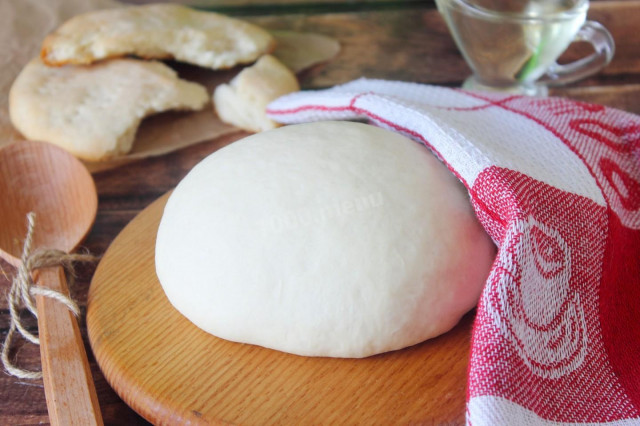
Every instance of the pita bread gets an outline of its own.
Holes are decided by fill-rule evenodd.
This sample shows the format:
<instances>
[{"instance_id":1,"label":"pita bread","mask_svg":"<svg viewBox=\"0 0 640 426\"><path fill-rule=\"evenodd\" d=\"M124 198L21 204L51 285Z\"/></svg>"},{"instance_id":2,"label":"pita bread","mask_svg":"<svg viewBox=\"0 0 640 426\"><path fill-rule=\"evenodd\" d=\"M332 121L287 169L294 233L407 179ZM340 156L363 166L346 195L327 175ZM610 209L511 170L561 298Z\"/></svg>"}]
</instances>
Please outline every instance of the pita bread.
<instances>
[{"instance_id":1,"label":"pita bread","mask_svg":"<svg viewBox=\"0 0 640 426\"><path fill-rule=\"evenodd\" d=\"M265 55L252 66L244 69L228 84L219 85L214 91L213 100L216 111L222 121L251 132L259 132L280 126L266 116L266 107L270 102L283 95L300 90L296 77L290 70L274 57L270 55Z\"/></svg>"},{"instance_id":2,"label":"pita bread","mask_svg":"<svg viewBox=\"0 0 640 426\"><path fill-rule=\"evenodd\" d=\"M92 161L101 160L126 153L131 149L139 124L145 116L168 110L200 110L208 103L209 95L203 86L180 79L172 69L160 62L129 59L116 59L89 66L69 66L54 68L44 65L40 59L33 59L21 72L11 88L9 96L9 111L12 124L28 139L49 142L60 146L80 158Z\"/></svg>"},{"instance_id":3,"label":"pita bread","mask_svg":"<svg viewBox=\"0 0 640 426\"><path fill-rule=\"evenodd\" d=\"M151 4L91 12L73 17L44 39L41 52L42 59L47 65L87 64L104 59L132 55L148 59L172 59L214 69L221 69L252 62L275 47L275 41L268 32L250 23L211 12L198 11L176 4Z\"/></svg>"}]
</instances>

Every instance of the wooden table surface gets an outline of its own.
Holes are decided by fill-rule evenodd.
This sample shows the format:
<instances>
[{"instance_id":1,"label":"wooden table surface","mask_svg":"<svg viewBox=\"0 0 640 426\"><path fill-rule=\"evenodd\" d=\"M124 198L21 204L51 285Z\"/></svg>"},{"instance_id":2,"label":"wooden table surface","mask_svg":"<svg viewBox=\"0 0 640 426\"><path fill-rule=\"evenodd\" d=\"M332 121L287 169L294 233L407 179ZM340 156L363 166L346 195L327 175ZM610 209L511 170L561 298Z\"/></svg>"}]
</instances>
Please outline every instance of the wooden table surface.
<instances>
[{"instance_id":1,"label":"wooden table surface","mask_svg":"<svg viewBox=\"0 0 640 426\"><path fill-rule=\"evenodd\" d=\"M214 10L248 19L270 29L290 29L323 33L338 38L343 50L333 61L305 72L301 77L302 88L324 88L363 76L453 86L458 86L469 73L433 3L429 1L362 0L358 1L316 0L182 0L184 4L211 5ZM95 224L84 245L94 254L102 254L126 224L155 199L174 187L195 164L217 148L245 134L239 132L221 139L207 141L165 156L146 160L94 175L99 195L99 210ZM599 103L640 114L640 0L608 1L591 1L589 17L604 24L612 33L616 42L616 54L611 64L596 76L564 88L552 90L552 94L590 102ZM0 375L0 424L32 424L48 422L44 393L41 381L18 380L3 371ZM89 354L105 424L147 424L144 420L123 403L107 383L93 357ZM85 312L88 287L96 265L79 265L74 295ZM39 349L31 345L25 345L16 351L22 365L39 369ZM464 422L464 394L459 397L460 414L452 418L443 418L436 412L431 413L434 424L460 424ZM0 339L4 340L9 324L9 315L6 298L0 299ZM7 293L13 271L9 265L0 261L0 290ZM564 57L569 59L585 51L578 46ZM28 320L29 330L36 330L36 320ZM89 351L86 329L83 323L82 332ZM471 322L468 318L463 326L469 328Z\"/></svg>"}]
</instances>

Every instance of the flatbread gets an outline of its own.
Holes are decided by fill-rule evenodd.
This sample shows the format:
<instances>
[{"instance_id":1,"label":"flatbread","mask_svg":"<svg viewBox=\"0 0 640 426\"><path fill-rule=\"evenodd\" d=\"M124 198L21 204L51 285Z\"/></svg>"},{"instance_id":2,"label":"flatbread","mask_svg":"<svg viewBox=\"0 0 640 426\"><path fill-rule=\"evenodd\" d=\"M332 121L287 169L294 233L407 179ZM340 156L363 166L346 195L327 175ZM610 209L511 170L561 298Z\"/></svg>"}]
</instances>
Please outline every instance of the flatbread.
<instances>
[{"instance_id":1,"label":"flatbread","mask_svg":"<svg viewBox=\"0 0 640 426\"><path fill-rule=\"evenodd\" d=\"M218 115L222 121L251 132L258 132L275 128L281 126L266 116L266 106L279 97L289 93L299 91L300 87L296 77L290 70L277 59L270 55L265 55L253 65L244 69L227 84L222 84L216 87L213 96L213 104Z\"/></svg>"},{"instance_id":2,"label":"flatbread","mask_svg":"<svg viewBox=\"0 0 640 426\"><path fill-rule=\"evenodd\" d=\"M205 88L198 84L179 79L175 71L160 62L129 59L116 59L89 66L68 66L55 68L44 65L40 59L33 59L21 72L12 86L9 96L9 111L11 120L16 129L28 139L54 143L80 158L91 161L102 160L127 153L131 148L140 122L146 116L168 110L200 110L208 103L209 96Z\"/></svg>"},{"instance_id":3,"label":"flatbread","mask_svg":"<svg viewBox=\"0 0 640 426\"><path fill-rule=\"evenodd\" d=\"M495 255L495 247L475 217L467 193L460 183L426 148L398 134L369 125L347 122L324 122L283 127L253 135L220 150L203 160L180 183L167 202L157 235L156 268L161 285L173 306L201 329L221 338L308 356L362 357L406 347L448 331L476 304Z\"/></svg>"},{"instance_id":4,"label":"flatbread","mask_svg":"<svg viewBox=\"0 0 640 426\"><path fill-rule=\"evenodd\" d=\"M8 109L8 98L10 87L22 69L33 57L38 56L43 38L71 16L99 8L114 7L118 5L116 0L20 0L18 1L0 1L0 60L0 148L22 139L21 135L11 125Z\"/></svg>"},{"instance_id":5,"label":"flatbread","mask_svg":"<svg viewBox=\"0 0 640 426\"><path fill-rule=\"evenodd\" d=\"M41 58L47 65L87 64L104 59L132 55L150 59L172 59L214 69L229 68L237 64L251 63L259 57L275 49L275 41L268 32L250 23L212 12L196 11L187 7L175 4L163 3L96 11L76 16L66 22L43 40Z\"/></svg>"}]
</instances>

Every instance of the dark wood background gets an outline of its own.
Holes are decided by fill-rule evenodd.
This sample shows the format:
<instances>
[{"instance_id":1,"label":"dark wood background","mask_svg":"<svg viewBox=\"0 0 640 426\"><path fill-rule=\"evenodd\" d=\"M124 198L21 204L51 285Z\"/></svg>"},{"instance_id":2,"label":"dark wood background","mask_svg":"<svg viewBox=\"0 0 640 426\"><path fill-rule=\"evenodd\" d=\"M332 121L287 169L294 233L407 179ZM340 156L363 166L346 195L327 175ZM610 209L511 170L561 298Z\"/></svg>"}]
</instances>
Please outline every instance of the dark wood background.
<instances>
[{"instance_id":1,"label":"dark wood background","mask_svg":"<svg viewBox=\"0 0 640 426\"><path fill-rule=\"evenodd\" d=\"M322 33L338 38L342 46L342 52L331 62L311 69L301 76L302 88L324 88L360 77L382 78L452 86L458 86L470 72L453 43L445 25L431 1L404 1L382 0L352 1L326 0L196 0L182 2L197 5L248 19L270 29L289 29ZM241 131L221 139L205 142L166 156L142 161L94 175L99 195L99 210L95 224L84 245L94 254L103 254L114 238L133 217L158 197L174 187L193 166L212 151L244 135ZM612 32L616 42L616 54L612 63L598 75L567 87L553 90L552 94L611 106L640 114L640 0L621 1L592 1L589 17L602 23ZM15 379L2 371L0 375L0 424L25 424L48 423L42 382ZM92 356L86 337L86 326L82 325L105 424L147 424L144 420L124 404L109 386ZM95 265L80 265L73 294L85 310L89 284ZM39 349L27 343L12 353L24 367L39 368ZM0 299L0 339L4 339L10 324L6 298ZM7 293L13 270L9 265L0 261L0 292ZM459 395L460 413L451 424L462 424L464 420L464 395ZM569 60L586 51L584 46L575 46L562 59ZM29 330L36 330L36 321L28 319ZM143 4L147 0L135 0Z\"/></svg>"}]
</instances>

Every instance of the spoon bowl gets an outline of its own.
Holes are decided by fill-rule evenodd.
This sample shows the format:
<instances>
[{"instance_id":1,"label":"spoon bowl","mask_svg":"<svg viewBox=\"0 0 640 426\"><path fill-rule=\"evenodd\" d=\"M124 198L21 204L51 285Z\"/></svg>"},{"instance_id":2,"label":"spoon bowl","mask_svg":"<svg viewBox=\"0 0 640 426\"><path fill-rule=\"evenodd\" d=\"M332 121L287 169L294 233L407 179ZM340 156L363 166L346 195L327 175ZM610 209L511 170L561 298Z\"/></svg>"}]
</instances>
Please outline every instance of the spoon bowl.
<instances>
[{"instance_id":1,"label":"spoon bowl","mask_svg":"<svg viewBox=\"0 0 640 426\"><path fill-rule=\"evenodd\" d=\"M27 214L33 211L36 215L32 238L32 249L54 249L70 252L84 239L94 222L97 210L97 195L95 185L89 173L80 161L62 149L46 143L21 141L0 149L0 256L18 268L21 263L22 247L28 229ZM80 331L75 317L66 305L55 299L40 294L35 297L36 304L43 380L49 418L52 425L102 425L102 419L96 391ZM31 271L37 285L68 296L65 273L61 266L52 266Z\"/></svg>"},{"instance_id":2,"label":"spoon bowl","mask_svg":"<svg viewBox=\"0 0 640 426\"><path fill-rule=\"evenodd\" d=\"M52 248L70 252L84 239L94 222L97 210L97 196L95 186L90 174L80 161L62 149L50 144L24 141L12 144L0 150L0 224L0 256L13 265L19 266L23 241L27 231L26 214L32 211L36 213L36 225L33 237L33 247Z\"/></svg>"}]
</instances>

